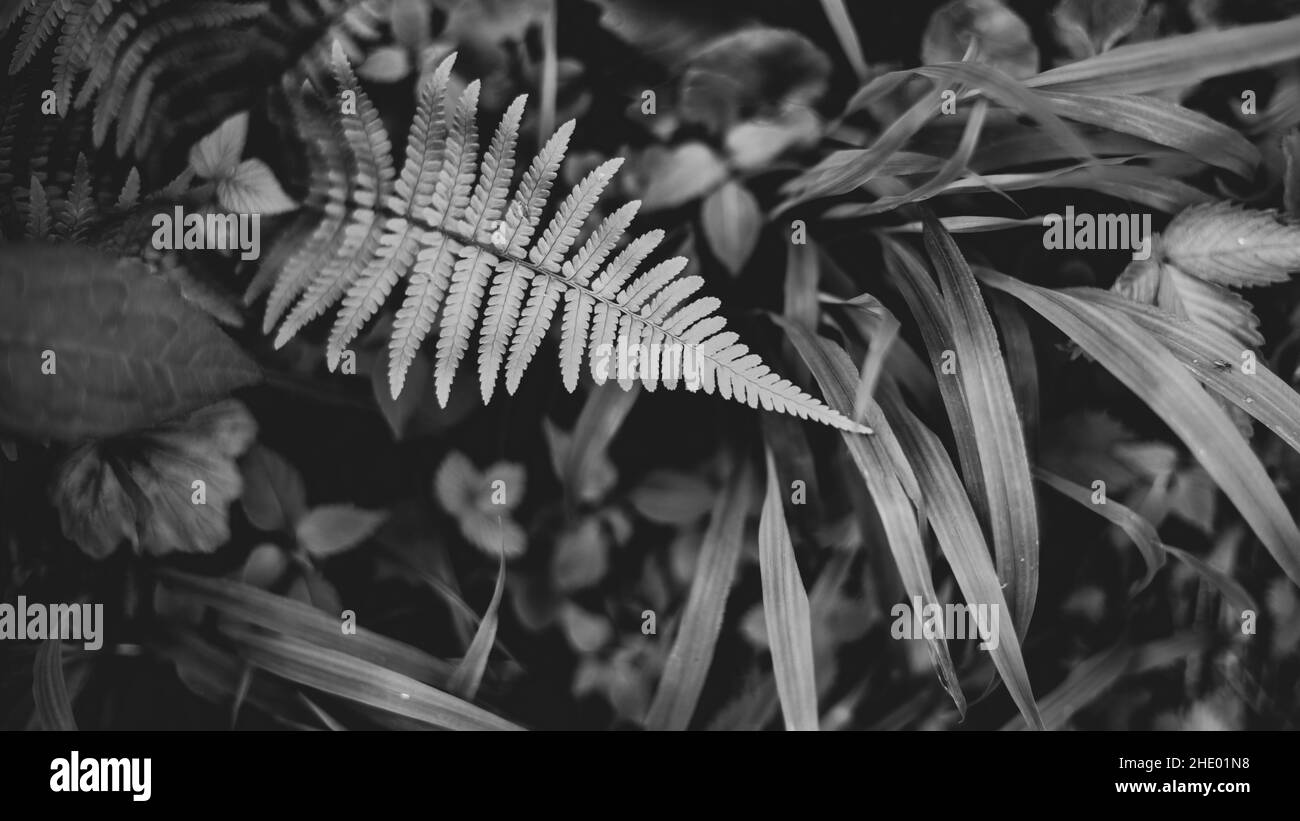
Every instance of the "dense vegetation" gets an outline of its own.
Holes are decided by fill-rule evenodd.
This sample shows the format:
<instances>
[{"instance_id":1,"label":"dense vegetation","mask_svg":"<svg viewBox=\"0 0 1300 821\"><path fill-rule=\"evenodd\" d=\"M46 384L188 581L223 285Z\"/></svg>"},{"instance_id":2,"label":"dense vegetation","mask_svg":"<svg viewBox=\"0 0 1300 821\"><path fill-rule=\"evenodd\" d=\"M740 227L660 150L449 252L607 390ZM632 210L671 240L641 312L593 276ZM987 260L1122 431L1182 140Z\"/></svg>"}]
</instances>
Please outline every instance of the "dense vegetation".
<instances>
[{"instance_id":1,"label":"dense vegetation","mask_svg":"<svg viewBox=\"0 0 1300 821\"><path fill-rule=\"evenodd\" d=\"M103 648L50 638L0 642L0 719L5 727L388 728L1293 728L1300 709L1300 290L1300 6L1285 0L1084 0L883 4L614 0L19 0L0 5L8 64L0 107L0 600L104 604ZM914 632L910 607L959 603L993 614L986 638Z\"/></svg>"}]
</instances>

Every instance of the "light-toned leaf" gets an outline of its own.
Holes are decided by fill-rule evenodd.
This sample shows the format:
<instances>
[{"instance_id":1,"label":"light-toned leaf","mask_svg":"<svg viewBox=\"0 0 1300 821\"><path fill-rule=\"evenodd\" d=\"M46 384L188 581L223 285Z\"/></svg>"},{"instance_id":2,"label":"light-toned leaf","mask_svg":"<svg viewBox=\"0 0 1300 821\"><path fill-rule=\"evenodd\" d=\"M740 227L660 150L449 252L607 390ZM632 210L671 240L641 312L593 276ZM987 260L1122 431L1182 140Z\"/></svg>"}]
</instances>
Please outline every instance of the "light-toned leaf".
<instances>
[{"instance_id":1,"label":"light-toned leaf","mask_svg":"<svg viewBox=\"0 0 1300 821\"><path fill-rule=\"evenodd\" d=\"M387 517L386 512L365 510L350 504L336 504L316 507L311 510L296 523L295 536L299 544L310 554L318 558L327 558L357 547L376 531Z\"/></svg>"},{"instance_id":2,"label":"light-toned leaf","mask_svg":"<svg viewBox=\"0 0 1300 821\"><path fill-rule=\"evenodd\" d=\"M772 655L775 679L786 728L790 730L818 730L817 694L814 676L814 663L808 597L799 572L783 508L781 485L772 455L769 449L766 456L767 484L760 520L758 540L763 593L763 611Z\"/></svg>"},{"instance_id":3,"label":"light-toned leaf","mask_svg":"<svg viewBox=\"0 0 1300 821\"><path fill-rule=\"evenodd\" d=\"M338 697L414 719L442 729L461 730L515 730L521 728L465 701L400 673L345 653L315 645L287 636L271 634L259 634L248 628L233 628L229 632L248 662L275 675Z\"/></svg>"},{"instance_id":4,"label":"light-toned leaf","mask_svg":"<svg viewBox=\"0 0 1300 821\"><path fill-rule=\"evenodd\" d=\"M447 691L471 701L475 698L484 674L489 656L496 639L500 605L506 576L506 565L504 551L500 557L497 577L492 597L472 640L464 658L453 672L447 683Z\"/></svg>"},{"instance_id":5,"label":"light-toned leaf","mask_svg":"<svg viewBox=\"0 0 1300 821\"><path fill-rule=\"evenodd\" d=\"M1163 248L1170 261L1185 273L1213 283L1236 286L1255 286L1285 281L1290 273L1300 269L1300 227L1281 223L1273 212L1247 210L1229 203L1215 203L1188 209L1176 216L1163 233Z\"/></svg>"},{"instance_id":6,"label":"light-toned leaf","mask_svg":"<svg viewBox=\"0 0 1300 821\"><path fill-rule=\"evenodd\" d=\"M247 111L241 111L225 120L213 131L202 139L192 147L189 156L189 164L199 176L213 180L224 178L235 172L243 153L247 132L249 115Z\"/></svg>"},{"instance_id":7,"label":"light-toned leaf","mask_svg":"<svg viewBox=\"0 0 1300 821\"><path fill-rule=\"evenodd\" d=\"M285 192L269 167L260 159L243 160L228 176L222 177L217 183L217 198L222 207L234 213L247 214L274 215L293 210L299 206Z\"/></svg>"},{"instance_id":8,"label":"light-toned leaf","mask_svg":"<svg viewBox=\"0 0 1300 821\"><path fill-rule=\"evenodd\" d=\"M721 630L726 603L736 576L739 556L744 542L744 526L753 485L752 469L743 465L726 483L726 488L715 502L676 637L670 650L652 703L645 720L645 728L653 730L683 730L688 727L697 705Z\"/></svg>"}]
</instances>

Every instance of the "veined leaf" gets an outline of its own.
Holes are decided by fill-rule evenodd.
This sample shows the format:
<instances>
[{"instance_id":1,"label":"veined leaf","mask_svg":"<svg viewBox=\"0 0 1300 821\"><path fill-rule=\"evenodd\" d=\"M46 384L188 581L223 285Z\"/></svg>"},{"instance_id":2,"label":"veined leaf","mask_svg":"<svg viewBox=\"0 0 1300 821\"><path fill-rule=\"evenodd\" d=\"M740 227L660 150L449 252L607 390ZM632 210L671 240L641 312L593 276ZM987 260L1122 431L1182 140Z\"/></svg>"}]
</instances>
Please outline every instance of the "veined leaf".
<instances>
[{"instance_id":1,"label":"veined leaf","mask_svg":"<svg viewBox=\"0 0 1300 821\"><path fill-rule=\"evenodd\" d=\"M1279 222L1272 212L1250 211L1231 204L1221 202L1187 209L1170 222L1163 235L1163 245L1168 258L1182 271L1212 283L1239 286L1253 286L1281 282L1292 272L1300 269L1300 228Z\"/></svg>"},{"instance_id":2,"label":"veined leaf","mask_svg":"<svg viewBox=\"0 0 1300 821\"><path fill-rule=\"evenodd\" d=\"M67 440L109 436L177 417L260 380L260 369L205 314L185 301L170 283L149 274L143 264L119 259L86 248L66 245L12 244L0 248L0 424L26 436Z\"/></svg>"}]
</instances>

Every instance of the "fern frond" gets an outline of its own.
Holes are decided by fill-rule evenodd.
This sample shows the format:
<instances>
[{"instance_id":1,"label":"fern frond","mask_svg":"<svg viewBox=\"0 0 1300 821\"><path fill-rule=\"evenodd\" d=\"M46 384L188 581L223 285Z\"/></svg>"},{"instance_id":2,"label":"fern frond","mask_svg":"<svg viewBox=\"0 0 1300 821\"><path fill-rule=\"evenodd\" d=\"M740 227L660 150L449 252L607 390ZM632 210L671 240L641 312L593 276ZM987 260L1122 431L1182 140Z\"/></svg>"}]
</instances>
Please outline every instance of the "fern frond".
<instances>
[{"instance_id":1,"label":"fern frond","mask_svg":"<svg viewBox=\"0 0 1300 821\"><path fill-rule=\"evenodd\" d=\"M53 85L58 113L66 118L71 103L72 87L77 75L85 69L97 36L114 5L114 0L76 0L76 4L65 19L55 51L53 61Z\"/></svg>"},{"instance_id":2,"label":"fern frond","mask_svg":"<svg viewBox=\"0 0 1300 821\"><path fill-rule=\"evenodd\" d=\"M503 366L507 392L514 394L561 307L559 366L566 389L575 391L584 358L590 358L593 377L600 383L609 376L615 348L625 355L615 377L627 388L638 380L648 388L685 386L860 433L867 431L775 374L725 326L716 297L697 297L705 279L684 273L689 263L683 256L660 262L638 276L638 269L663 240L663 231L653 231L631 241L615 255L640 205L627 203L599 222L579 248L573 249L622 159L611 159L585 176L555 209L545 227L538 231L575 125L566 123L545 143L510 196L524 98L516 99L505 113L480 163L476 121L479 84L471 81L449 115L446 96L451 67L449 57L422 86L400 176L394 183L386 136L337 42L332 55L339 90L356 100L356 112L336 116L353 172L349 186L330 184L317 199L328 234L315 276L276 334L276 346L282 345L344 294L326 348L330 367L382 306L399 279L410 274L389 342L389 382L394 398L403 389L406 373L436 322L439 326L434 369L435 394L443 406L480 320L478 365L481 394L489 401ZM291 261L273 289L267 317L301 281Z\"/></svg>"},{"instance_id":3,"label":"fern frond","mask_svg":"<svg viewBox=\"0 0 1300 821\"><path fill-rule=\"evenodd\" d=\"M321 315L345 294L356 279L370 267L372 255L386 252L393 255L400 245L392 242L390 237L399 228L390 220L383 220L375 209L392 195L394 180L389 139L376 110L365 93L339 45L335 42L333 68L338 86L339 124L354 166L348 198L346 221L336 233L337 244L332 255L319 270L277 334L275 345L281 347L311 320ZM383 294L372 304L372 295L350 294L344 310L351 316L359 316L358 330L383 300ZM350 338L340 342L337 335L331 339L331 367L336 365L338 356ZM381 242L386 227L391 241Z\"/></svg>"},{"instance_id":4,"label":"fern frond","mask_svg":"<svg viewBox=\"0 0 1300 821\"><path fill-rule=\"evenodd\" d=\"M93 137L96 148L106 143L115 124L115 146L121 156L131 147L143 159L153 138L173 138L181 129L205 127L246 102L250 88L299 60L332 25L341 33L364 28L367 20L380 18L381 0L156 0L10 0L0 12L0 33L21 18L22 24L8 69L11 75L27 67L46 44L53 41L52 86L59 115L93 107ZM84 76L79 89L73 87Z\"/></svg>"},{"instance_id":5,"label":"fern frond","mask_svg":"<svg viewBox=\"0 0 1300 821\"><path fill-rule=\"evenodd\" d=\"M9 75L17 74L37 53L72 9L73 0L38 0L26 7L28 14L9 66Z\"/></svg>"},{"instance_id":6,"label":"fern frond","mask_svg":"<svg viewBox=\"0 0 1300 821\"><path fill-rule=\"evenodd\" d=\"M61 234L74 241L80 240L85 230L94 219L96 210L96 204L87 160L84 154L79 154L77 160L72 184L68 192L67 198L60 211L59 217Z\"/></svg>"},{"instance_id":7,"label":"fern frond","mask_svg":"<svg viewBox=\"0 0 1300 821\"><path fill-rule=\"evenodd\" d=\"M49 236L52 223L52 215L44 185L34 174L30 181L28 204L27 235L29 239L42 240Z\"/></svg>"}]
</instances>

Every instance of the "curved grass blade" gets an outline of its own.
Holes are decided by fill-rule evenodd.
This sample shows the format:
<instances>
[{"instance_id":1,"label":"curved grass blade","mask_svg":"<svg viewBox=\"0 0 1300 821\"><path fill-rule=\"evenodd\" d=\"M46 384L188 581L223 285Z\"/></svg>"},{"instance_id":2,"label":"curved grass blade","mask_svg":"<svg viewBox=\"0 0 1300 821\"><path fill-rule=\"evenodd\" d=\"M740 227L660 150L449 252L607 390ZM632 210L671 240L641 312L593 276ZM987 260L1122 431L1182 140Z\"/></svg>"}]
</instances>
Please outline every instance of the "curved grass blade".
<instances>
[{"instance_id":1,"label":"curved grass blade","mask_svg":"<svg viewBox=\"0 0 1300 821\"><path fill-rule=\"evenodd\" d=\"M706 679L722 624L727 599L736 576L753 481L752 470L746 464L728 481L726 490L717 497L702 544L698 563L676 637L669 653L652 703L645 719L645 728L653 730L684 730L689 726Z\"/></svg>"},{"instance_id":2,"label":"curved grass blade","mask_svg":"<svg viewBox=\"0 0 1300 821\"><path fill-rule=\"evenodd\" d=\"M844 434L843 438L853 461L864 481L881 520L890 550L908 596L920 598L924 604L940 604L933 585L930 566L920 535L916 514L908 502L909 496L919 505L923 504L918 480L887 420L876 403L869 400L864 420L877 434L872 436ZM779 317L772 317L785 331L820 386L829 406L846 409L852 406L859 376L846 352L837 346ZM951 696L959 712L964 716L966 704L946 643L941 639L932 639L927 642L932 662L943 686Z\"/></svg>"},{"instance_id":3,"label":"curved grass blade","mask_svg":"<svg viewBox=\"0 0 1300 821\"><path fill-rule=\"evenodd\" d=\"M824 11L846 57L859 81L865 82L870 73L863 54L861 44L845 4L844 0L821 0Z\"/></svg>"},{"instance_id":4,"label":"curved grass blade","mask_svg":"<svg viewBox=\"0 0 1300 821\"><path fill-rule=\"evenodd\" d=\"M1201 382L1261 422L1292 448L1300 453L1300 395L1262 362L1254 362L1254 373L1247 374L1242 370L1244 350L1215 345L1212 337L1193 322L1175 316L1156 307L1142 304L1112 292L1089 288L1071 288L1060 291L1106 309L1122 313L1163 342L1165 347ZM1221 364L1234 366L1225 369Z\"/></svg>"},{"instance_id":5,"label":"curved grass blade","mask_svg":"<svg viewBox=\"0 0 1300 821\"><path fill-rule=\"evenodd\" d=\"M1094 301L1034 286L987 269L981 269L981 278L991 286L1015 296L1058 328L1151 407L1182 441L1221 488L1292 581L1300 586L1300 532L1264 468L1224 411L1186 371L1180 362L1152 335L1123 312L1102 310Z\"/></svg>"},{"instance_id":6,"label":"curved grass blade","mask_svg":"<svg viewBox=\"0 0 1300 821\"><path fill-rule=\"evenodd\" d=\"M975 278L952 238L933 217L926 214L925 246L939 277L952 341L958 354L957 372L969 410L988 502L989 523L1000 578L1007 585L1018 635L1023 638L1030 624L1038 589L1039 536L1036 506L1025 439L998 340Z\"/></svg>"},{"instance_id":7,"label":"curved grass blade","mask_svg":"<svg viewBox=\"0 0 1300 821\"><path fill-rule=\"evenodd\" d=\"M1005 617L1009 610L981 528L965 490L948 455L937 437L906 407L893 385L887 385L882 392L884 409L917 476L928 503L926 514L968 605L987 604L1000 621L996 646L990 649L992 659L1013 699L1030 727L1041 728L1042 724L1024 663L1020 644L1010 619Z\"/></svg>"},{"instance_id":8,"label":"curved grass blade","mask_svg":"<svg viewBox=\"0 0 1300 821\"><path fill-rule=\"evenodd\" d=\"M784 512L780 484L772 454L769 448L766 452L767 481L758 534L764 617L772 656L775 681L787 730L818 730L817 698L808 597L799 572Z\"/></svg>"},{"instance_id":9,"label":"curved grass blade","mask_svg":"<svg viewBox=\"0 0 1300 821\"><path fill-rule=\"evenodd\" d=\"M1038 93L1028 89L1024 83L987 64L967 61L946 63L923 66L913 70L915 74L929 78L941 86L962 83L994 102L1029 116L1075 158L1084 161L1093 159L1093 153L1088 145L1073 128L1064 122Z\"/></svg>"},{"instance_id":10,"label":"curved grass blade","mask_svg":"<svg viewBox=\"0 0 1300 821\"><path fill-rule=\"evenodd\" d=\"M37 717L42 727L47 730L76 731L77 727L73 714L71 700L64 674L62 655L62 641L58 638L51 638L43 641L36 652L33 670L33 694Z\"/></svg>"},{"instance_id":11,"label":"curved grass blade","mask_svg":"<svg viewBox=\"0 0 1300 821\"><path fill-rule=\"evenodd\" d=\"M1047 90L1099 94L1143 94L1170 88L1192 85L1206 79L1300 58L1300 16L1286 20L1256 24L1215 31L1206 31L1117 47L1100 55L1043 72L1025 81L1027 87Z\"/></svg>"},{"instance_id":12,"label":"curved grass blade","mask_svg":"<svg viewBox=\"0 0 1300 821\"><path fill-rule=\"evenodd\" d=\"M1214 202L1213 196L1165 174L1143 166L1123 165L1129 158L1115 160L1100 160L1094 163L1040 172L995 174L970 176L953 182L946 186L942 194L975 193L986 191L1002 192L1042 188L1090 190L1150 207L1164 213L1175 214L1192 205ZM870 204L858 203L843 203L827 210L823 216L829 220L860 217ZM1042 225L1041 217L1036 224Z\"/></svg>"},{"instance_id":13,"label":"curved grass blade","mask_svg":"<svg viewBox=\"0 0 1300 821\"><path fill-rule=\"evenodd\" d=\"M202 577L164 568L158 572L162 582L183 588L189 596L234 618L338 651L351 653L360 658L416 679L438 683L445 682L453 670L452 665L408 645L360 627L355 635L342 636L338 620L307 604L276 595L248 585L224 579Z\"/></svg>"},{"instance_id":14,"label":"curved grass blade","mask_svg":"<svg viewBox=\"0 0 1300 821\"><path fill-rule=\"evenodd\" d=\"M1260 161L1259 151L1237 131L1200 113L1154 97L1131 95L1100 96L1063 93L1042 93L1052 111L1064 118L1136 136L1186 153L1209 165L1227 170L1245 179L1251 179Z\"/></svg>"},{"instance_id":15,"label":"curved grass blade","mask_svg":"<svg viewBox=\"0 0 1300 821\"><path fill-rule=\"evenodd\" d=\"M400 673L345 653L311 644L288 636L259 633L248 627L232 625L227 630L249 663L280 677L339 697L449 730L516 730L521 728L470 703Z\"/></svg>"},{"instance_id":16,"label":"curved grass blade","mask_svg":"<svg viewBox=\"0 0 1300 821\"><path fill-rule=\"evenodd\" d=\"M1178 660L1202 649L1206 642L1205 638L1191 634L1182 634L1138 647L1122 645L1096 655L1077 665L1066 680L1041 701L1041 707L1045 728L1049 730L1062 730L1073 715L1093 702L1123 678L1168 666ZM1025 729L1024 719L1017 717L1004 725L1003 730Z\"/></svg>"},{"instance_id":17,"label":"curved grass blade","mask_svg":"<svg viewBox=\"0 0 1300 821\"><path fill-rule=\"evenodd\" d=\"M1092 504L1091 491L1065 478L1044 469L1036 468L1034 475L1041 482L1119 527L1128 535L1144 558L1147 569L1146 575L1133 592L1146 587L1166 561L1166 554L1172 555L1184 562L1216 588L1238 612L1258 609L1252 597L1243 587L1226 574L1186 551L1164 544L1159 538L1156 530L1149 520L1126 506L1109 498L1104 505Z\"/></svg>"},{"instance_id":18,"label":"curved grass blade","mask_svg":"<svg viewBox=\"0 0 1300 821\"><path fill-rule=\"evenodd\" d=\"M1007 295L996 291L988 294L988 300L998 323L1006 353L1006 358L1011 385L1025 434L1027 449L1032 456L1037 449L1040 421L1039 378L1036 354L1028 325L1017 304Z\"/></svg>"},{"instance_id":19,"label":"curved grass blade","mask_svg":"<svg viewBox=\"0 0 1300 821\"><path fill-rule=\"evenodd\" d=\"M506 575L505 552L502 548L499 558L499 567L493 594L466 654L447 681L447 691L471 701L476 697L488 660L495 641L499 620L499 611Z\"/></svg>"}]
</instances>

